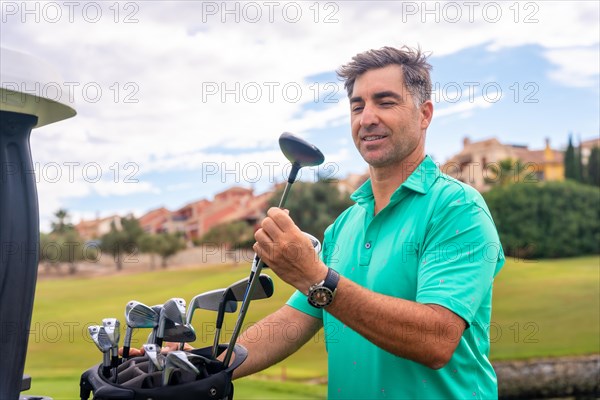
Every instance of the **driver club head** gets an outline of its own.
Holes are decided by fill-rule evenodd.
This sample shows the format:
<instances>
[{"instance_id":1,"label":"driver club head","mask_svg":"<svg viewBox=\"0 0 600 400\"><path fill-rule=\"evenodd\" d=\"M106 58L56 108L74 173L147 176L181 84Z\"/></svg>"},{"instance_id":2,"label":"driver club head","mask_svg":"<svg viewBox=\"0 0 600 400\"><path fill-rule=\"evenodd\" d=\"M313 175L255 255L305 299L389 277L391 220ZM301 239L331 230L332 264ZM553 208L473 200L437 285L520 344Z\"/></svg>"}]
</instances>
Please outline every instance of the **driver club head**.
<instances>
[{"instance_id":1,"label":"driver club head","mask_svg":"<svg viewBox=\"0 0 600 400\"><path fill-rule=\"evenodd\" d=\"M306 232L301 232L307 237L308 237L311 242L316 253L319 254L321 250L321 244L319 240L317 238L310 234Z\"/></svg>"},{"instance_id":2,"label":"driver club head","mask_svg":"<svg viewBox=\"0 0 600 400\"><path fill-rule=\"evenodd\" d=\"M295 182L299 169L308 166L316 166L322 164L324 161L324 156L320 150L315 146L296 136L290 133L285 132L280 136L279 141L280 149L287 159L293 164L289 174L288 181L291 184Z\"/></svg>"},{"instance_id":3,"label":"driver club head","mask_svg":"<svg viewBox=\"0 0 600 400\"><path fill-rule=\"evenodd\" d=\"M288 160L293 164L297 164L301 167L310 166L316 166L322 164L324 161L324 156L320 150L315 146L300 138L290 133L286 132L280 136L279 141L280 149Z\"/></svg>"}]
</instances>

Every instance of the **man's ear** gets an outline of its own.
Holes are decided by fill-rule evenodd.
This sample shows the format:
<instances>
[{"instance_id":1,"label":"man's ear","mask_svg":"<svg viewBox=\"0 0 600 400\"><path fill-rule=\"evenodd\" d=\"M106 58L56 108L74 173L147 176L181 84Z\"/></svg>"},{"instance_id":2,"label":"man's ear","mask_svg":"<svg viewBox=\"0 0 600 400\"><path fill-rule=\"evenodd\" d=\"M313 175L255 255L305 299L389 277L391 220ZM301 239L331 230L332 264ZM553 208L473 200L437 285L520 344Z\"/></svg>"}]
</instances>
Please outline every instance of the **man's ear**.
<instances>
[{"instance_id":1,"label":"man's ear","mask_svg":"<svg viewBox=\"0 0 600 400\"><path fill-rule=\"evenodd\" d=\"M433 104L431 100L427 100L420 106L419 110L421 117L421 129L425 130L426 129L427 129L431 122L433 115Z\"/></svg>"}]
</instances>

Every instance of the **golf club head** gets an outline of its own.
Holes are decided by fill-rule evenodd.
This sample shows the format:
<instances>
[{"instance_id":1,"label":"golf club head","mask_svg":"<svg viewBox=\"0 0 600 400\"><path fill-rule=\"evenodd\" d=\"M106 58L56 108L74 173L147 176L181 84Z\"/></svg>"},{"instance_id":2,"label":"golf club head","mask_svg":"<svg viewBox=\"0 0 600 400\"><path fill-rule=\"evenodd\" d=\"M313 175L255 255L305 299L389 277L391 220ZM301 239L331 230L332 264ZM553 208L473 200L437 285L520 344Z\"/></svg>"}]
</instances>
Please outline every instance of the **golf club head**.
<instances>
[{"instance_id":1,"label":"golf club head","mask_svg":"<svg viewBox=\"0 0 600 400\"><path fill-rule=\"evenodd\" d=\"M159 314L152 308L140 302L132 300L126 304L125 311L126 331L123 346L123 358L127 359L129 355L129 351L131 343L133 328L155 328L158 324Z\"/></svg>"},{"instance_id":2,"label":"golf club head","mask_svg":"<svg viewBox=\"0 0 600 400\"><path fill-rule=\"evenodd\" d=\"M132 328L153 328L159 323L159 314L153 308L137 301L133 300L128 302L125 311L126 325Z\"/></svg>"},{"instance_id":3,"label":"golf club head","mask_svg":"<svg viewBox=\"0 0 600 400\"><path fill-rule=\"evenodd\" d=\"M292 164L296 164L301 168L307 166L316 166L322 164L324 161L324 156L320 150L315 146L296 136L290 133L286 132L280 136L279 141L280 148L284 155Z\"/></svg>"},{"instance_id":4,"label":"golf club head","mask_svg":"<svg viewBox=\"0 0 600 400\"><path fill-rule=\"evenodd\" d=\"M218 311L220 303L226 290L225 287L200 294L194 297L191 301L188 308L186 318L186 324L190 324L196 309L200 309L212 311ZM231 302L227 302L225 312L235 312L237 309L237 304L236 300Z\"/></svg>"},{"instance_id":5,"label":"golf club head","mask_svg":"<svg viewBox=\"0 0 600 400\"><path fill-rule=\"evenodd\" d=\"M311 242L316 253L319 254L321 250L321 244L319 240L317 238L310 234L306 232L302 232L305 236L309 238Z\"/></svg>"},{"instance_id":6,"label":"golf club head","mask_svg":"<svg viewBox=\"0 0 600 400\"><path fill-rule=\"evenodd\" d=\"M114 318L106 318L102 320L103 326L107 335L108 335L109 339L114 346L118 346L120 338L120 323L118 319Z\"/></svg>"},{"instance_id":7,"label":"golf club head","mask_svg":"<svg viewBox=\"0 0 600 400\"><path fill-rule=\"evenodd\" d=\"M109 336L103 326L91 326L87 329L99 350L103 353L103 373L107 378L110 374L111 359L110 358L110 351L113 345Z\"/></svg>"},{"instance_id":8,"label":"golf club head","mask_svg":"<svg viewBox=\"0 0 600 400\"><path fill-rule=\"evenodd\" d=\"M196 366L195 366L189 361L186 353L182 351L171 351L166 356L165 365L163 371L163 376L162 383L163 387L168 385L172 374L177 367L183 371L192 372L199 376L200 372Z\"/></svg>"},{"instance_id":9,"label":"golf club head","mask_svg":"<svg viewBox=\"0 0 600 400\"><path fill-rule=\"evenodd\" d=\"M164 337L165 327L166 321L170 321L174 323L183 325L185 322L185 311L186 313L185 307L186 303L184 299L180 298L172 298L163 303L163 308L160 314L159 319L158 329L157 336L157 341L161 341ZM162 343L157 343L161 346L162 346Z\"/></svg>"},{"instance_id":10,"label":"golf club head","mask_svg":"<svg viewBox=\"0 0 600 400\"><path fill-rule=\"evenodd\" d=\"M92 326L88 326L88 332L90 337L99 350L104 353L106 351L105 350L100 344L98 337L101 326L97 325L90 325ZM110 347L107 349L110 350Z\"/></svg>"},{"instance_id":11,"label":"golf club head","mask_svg":"<svg viewBox=\"0 0 600 400\"><path fill-rule=\"evenodd\" d=\"M274 291L274 285L271 277L265 274L260 274L258 284L252 296L252 300L255 300L269 298L273 295ZM245 296L248 284L248 278L245 278L233 284L229 287L236 301L243 301Z\"/></svg>"},{"instance_id":12,"label":"golf club head","mask_svg":"<svg viewBox=\"0 0 600 400\"><path fill-rule=\"evenodd\" d=\"M159 360L158 356L160 351L155 344L143 344L143 348L146 354L150 361L148 369L149 374L150 373L156 370L161 371L163 367Z\"/></svg>"},{"instance_id":13,"label":"golf club head","mask_svg":"<svg viewBox=\"0 0 600 400\"><path fill-rule=\"evenodd\" d=\"M165 326L163 340L170 342L188 343L196 340L196 334L194 329L191 324L180 324L167 320Z\"/></svg>"}]
</instances>

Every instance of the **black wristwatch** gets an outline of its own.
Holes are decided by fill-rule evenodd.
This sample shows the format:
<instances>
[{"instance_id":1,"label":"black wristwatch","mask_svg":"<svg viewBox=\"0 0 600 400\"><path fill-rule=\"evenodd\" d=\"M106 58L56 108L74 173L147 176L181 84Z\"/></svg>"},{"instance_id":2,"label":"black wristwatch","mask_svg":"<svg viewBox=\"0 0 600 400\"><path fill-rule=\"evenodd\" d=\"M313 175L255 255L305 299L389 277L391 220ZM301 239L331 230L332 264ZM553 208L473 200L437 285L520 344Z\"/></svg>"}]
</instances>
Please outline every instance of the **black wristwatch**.
<instances>
[{"instance_id":1,"label":"black wristwatch","mask_svg":"<svg viewBox=\"0 0 600 400\"><path fill-rule=\"evenodd\" d=\"M311 286L308 291L307 297L309 304L317 308L323 308L328 306L334 299L340 277L340 275L333 269L329 268L325 280L317 284Z\"/></svg>"}]
</instances>

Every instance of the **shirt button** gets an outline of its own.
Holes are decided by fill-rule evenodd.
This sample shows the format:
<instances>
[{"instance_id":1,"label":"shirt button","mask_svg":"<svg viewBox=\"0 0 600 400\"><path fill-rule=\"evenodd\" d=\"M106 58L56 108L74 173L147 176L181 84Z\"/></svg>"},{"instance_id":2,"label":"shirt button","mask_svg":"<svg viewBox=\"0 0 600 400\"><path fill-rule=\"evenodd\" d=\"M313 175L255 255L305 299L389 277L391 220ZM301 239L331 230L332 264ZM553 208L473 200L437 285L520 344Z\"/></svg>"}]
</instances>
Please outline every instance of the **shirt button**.
<instances>
[{"instance_id":1,"label":"shirt button","mask_svg":"<svg viewBox=\"0 0 600 400\"><path fill-rule=\"evenodd\" d=\"M367 242L366 244L365 242L365 247L366 249L370 249L371 247L371 242Z\"/></svg>"}]
</instances>

